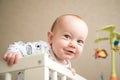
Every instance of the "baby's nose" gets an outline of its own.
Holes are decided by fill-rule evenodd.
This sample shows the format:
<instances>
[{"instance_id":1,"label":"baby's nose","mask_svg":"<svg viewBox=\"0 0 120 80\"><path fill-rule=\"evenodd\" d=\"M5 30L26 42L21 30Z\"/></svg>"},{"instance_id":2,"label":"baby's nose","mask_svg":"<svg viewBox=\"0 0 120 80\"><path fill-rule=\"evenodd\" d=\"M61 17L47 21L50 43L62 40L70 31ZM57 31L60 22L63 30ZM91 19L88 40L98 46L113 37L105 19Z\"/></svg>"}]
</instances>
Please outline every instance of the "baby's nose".
<instances>
[{"instance_id":1,"label":"baby's nose","mask_svg":"<svg viewBox=\"0 0 120 80\"><path fill-rule=\"evenodd\" d=\"M72 40L69 44L70 47L75 48L76 48L76 43L73 41Z\"/></svg>"}]
</instances>

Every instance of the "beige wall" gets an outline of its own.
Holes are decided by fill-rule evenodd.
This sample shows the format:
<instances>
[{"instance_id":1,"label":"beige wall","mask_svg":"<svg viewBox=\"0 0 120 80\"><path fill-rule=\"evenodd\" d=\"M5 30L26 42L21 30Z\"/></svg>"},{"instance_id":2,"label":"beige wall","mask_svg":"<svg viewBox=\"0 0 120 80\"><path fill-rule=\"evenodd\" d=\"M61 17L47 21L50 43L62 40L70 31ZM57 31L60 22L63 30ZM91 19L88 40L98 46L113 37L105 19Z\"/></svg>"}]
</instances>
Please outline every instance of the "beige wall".
<instances>
[{"instance_id":1,"label":"beige wall","mask_svg":"<svg viewBox=\"0 0 120 80\"><path fill-rule=\"evenodd\" d=\"M47 40L47 33L56 17L62 14L68 13L72 13L80 15L85 19L88 24L89 28L89 34L84 51L83 55L78 59L73 61L73 65L77 70L78 73L85 77L89 80L100 80L100 74L103 73L105 78L105 80L109 80L109 78L111 70L110 53L109 48L109 44L107 44L107 42L96 45L93 43L94 39L101 35L101 34L96 34L95 30L101 27L109 24L113 24L117 26L117 31L119 31L120 33L120 0L0 0L0 56L2 56L5 52L9 44L15 41L17 41L21 40L26 42L27 41L37 41L42 39L43 40ZM109 56L105 59L101 59L95 60L93 56L95 47L102 47L108 50ZM119 70L120 62L120 55L116 55L116 69L118 78L120 79L120 68ZM106 35L106 33L102 34Z\"/></svg>"}]
</instances>

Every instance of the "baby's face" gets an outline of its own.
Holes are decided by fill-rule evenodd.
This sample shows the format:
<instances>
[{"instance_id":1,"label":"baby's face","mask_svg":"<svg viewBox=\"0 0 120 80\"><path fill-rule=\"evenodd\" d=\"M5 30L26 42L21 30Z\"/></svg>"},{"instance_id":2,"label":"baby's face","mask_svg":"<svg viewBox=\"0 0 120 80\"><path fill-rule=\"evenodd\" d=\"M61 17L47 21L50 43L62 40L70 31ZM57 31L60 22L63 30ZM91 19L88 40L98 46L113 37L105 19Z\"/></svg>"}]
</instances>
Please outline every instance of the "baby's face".
<instances>
[{"instance_id":1,"label":"baby's face","mask_svg":"<svg viewBox=\"0 0 120 80\"><path fill-rule=\"evenodd\" d=\"M63 60L71 59L76 57L80 55L82 53L85 40L87 36L88 32L87 26L85 22L77 18L73 17L67 17L64 19L59 23L58 22L55 29L57 29L53 32L51 34L52 37L51 37L50 41L52 45L53 52L55 53L57 59L62 61Z\"/></svg>"}]
</instances>

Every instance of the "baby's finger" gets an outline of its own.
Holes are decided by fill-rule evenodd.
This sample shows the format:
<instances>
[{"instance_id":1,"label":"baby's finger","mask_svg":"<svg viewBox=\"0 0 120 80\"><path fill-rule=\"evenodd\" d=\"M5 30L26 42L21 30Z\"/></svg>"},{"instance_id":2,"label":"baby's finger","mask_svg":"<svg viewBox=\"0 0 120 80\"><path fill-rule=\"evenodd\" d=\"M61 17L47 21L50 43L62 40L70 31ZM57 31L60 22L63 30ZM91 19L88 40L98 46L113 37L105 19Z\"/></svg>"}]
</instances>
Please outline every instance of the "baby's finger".
<instances>
[{"instance_id":1,"label":"baby's finger","mask_svg":"<svg viewBox=\"0 0 120 80\"><path fill-rule=\"evenodd\" d=\"M76 70L73 68L68 68L72 73L74 76L76 74Z\"/></svg>"},{"instance_id":2,"label":"baby's finger","mask_svg":"<svg viewBox=\"0 0 120 80\"><path fill-rule=\"evenodd\" d=\"M5 61L8 62L9 62L10 58L11 60L12 53L7 53L5 56Z\"/></svg>"},{"instance_id":3,"label":"baby's finger","mask_svg":"<svg viewBox=\"0 0 120 80\"><path fill-rule=\"evenodd\" d=\"M8 53L6 53L5 55L4 53L3 60L7 61L7 59Z\"/></svg>"},{"instance_id":4,"label":"baby's finger","mask_svg":"<svg viewBox=\"0 0 120 80\"><path fill-rule=\"evenodd\" d=\"M9 58L8 65L11 66L14 64L15 64L15 58L16 54L11 54L11 57Z\"/></svg>"},{"instance_id":5,"label":"baby's finger","mask_svg":"<svg viewBox=\"0 0 120 80\"><path fill-rule=\"evenodd\" d=\"M17 63L19 58L20 58L18 54L16 54L15 57L14 64L16 64Z\"/></svg>"}]
</instances>

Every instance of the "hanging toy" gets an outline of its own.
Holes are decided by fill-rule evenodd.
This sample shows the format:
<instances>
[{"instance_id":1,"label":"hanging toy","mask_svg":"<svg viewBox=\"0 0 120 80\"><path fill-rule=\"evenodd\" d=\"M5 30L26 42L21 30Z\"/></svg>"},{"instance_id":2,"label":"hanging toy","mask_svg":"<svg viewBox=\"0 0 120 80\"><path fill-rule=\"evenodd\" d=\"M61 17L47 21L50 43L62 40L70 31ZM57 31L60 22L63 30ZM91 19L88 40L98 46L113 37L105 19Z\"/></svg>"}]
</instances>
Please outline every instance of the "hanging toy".
<instances>
[{"instance_id":1,"label":"hanging toy","mask_svg":"<svg viewBox=\"0 0 120 80\"><path fill-rule=\"evenodd\" d=\"M95 50L95 59L100 58L101 58L105 59L108 55L105 49L101 49L97 48Z\"/></svg>"},{"instance_id":2,"label":"hanging toy","mask_svg":"<svg viewBox=\"0 0 120 80\"><path fill-rule=\"evenodd\" d=\"M106 40L109 40L110 44L111 56L111 72L110 79L108 80L118 80L117 77L116 69L115 64L115 54L117 51L117 49L120 53L120 41L119 43L120 39L120 33L115 31L114 31L116 27L117 26L112 25L108 25L108 26L103 27L97 30L97 32L100 31L104 31L109 33L109 36L107 37L101 37L95 40L95 44L96 43ZM115 39L116 39L116 40L115 41ZM97 54L97 53L96 52L96 54Z\"/></svg>"},{"instance_id":3,"label":"hanging toy","mask_svg":"<svg viewBox=\"0 0 120 80\"><path fill-rule=\"evenodd\" d=\"M114 43L114 48L113 49L114 51L119 53L120 55L120 44L119 40L115 40Z\"/></svg>"},{"instance_id":4,"label":"hanging toy","mask_svg":"<svg viewBox=\"0 0 120 80\"><path fill-rule=\"evenodd\" d=\"M101 42L102 41L109 40L110 44L111 58L111 75L109 80L118 80L117 77L116 69L115 64L115 53L119 51L120 53L120 41L119 43L120 39L120 32L118 32L114 31L116 27L117 26L111 25L107 25L109 26L105 26L97 30L98 31L104 31L109 33L109 36L107 37L101 37L95 40L95 43ZM116 40L115 41L115 39L116 39Z\"/></svg>"}]
</instances>

